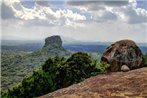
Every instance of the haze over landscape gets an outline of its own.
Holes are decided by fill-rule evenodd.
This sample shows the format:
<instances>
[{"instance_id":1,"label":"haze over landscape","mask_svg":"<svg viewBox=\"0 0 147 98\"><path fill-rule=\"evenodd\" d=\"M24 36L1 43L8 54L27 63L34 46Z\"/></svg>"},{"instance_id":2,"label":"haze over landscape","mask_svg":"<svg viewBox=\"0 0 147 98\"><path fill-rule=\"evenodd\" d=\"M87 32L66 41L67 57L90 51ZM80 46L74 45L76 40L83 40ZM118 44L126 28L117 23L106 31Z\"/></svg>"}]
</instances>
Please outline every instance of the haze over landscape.
<instances>
[{"instance_id":1,"label":"haze over landscape","mask_svg":"<svg viewBox=\"0 0 147 98\"><path fill-rule=\"evenodd\" d=\"M26 1L24 0L4 0L1 4L1 9L2 20L1 18L2 26L2 39L5 40L42 40L47 37L53 35L60 35L70 39L79 40L77 41L96 42L98 41L103 42L114 42L121 39L129 39L133 40L138 43L147 43L146 36L146 17L147 13L146 0L141 0L135 1L137 0L110 1L112 0L106 1L99 0L95 1L81 0L82 1L76 0L77 1L71 0L55 0L57 1L50 0L46 1L46 0L41 1L37 0Z\"/></svg>"}]
</instances>

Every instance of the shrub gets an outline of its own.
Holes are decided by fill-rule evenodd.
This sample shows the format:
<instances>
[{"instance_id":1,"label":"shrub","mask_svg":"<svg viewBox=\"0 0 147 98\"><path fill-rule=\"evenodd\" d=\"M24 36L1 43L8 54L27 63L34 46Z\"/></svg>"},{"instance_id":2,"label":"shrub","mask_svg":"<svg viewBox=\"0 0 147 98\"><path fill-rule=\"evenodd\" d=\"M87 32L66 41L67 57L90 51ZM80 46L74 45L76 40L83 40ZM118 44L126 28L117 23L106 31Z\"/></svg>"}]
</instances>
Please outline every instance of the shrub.
<instances>
[{"instance_id":1,"label":"shrub","mask_svg":"<svg viewBox=\"0 0 147 98\"><path fill-rule=\"evenodd\" d=\"M51 92L60 88L66 87L72 84L77 83L91 76L98 74L98 72L103 71L104 71L105 66L101 67L101 70L96 67L97 66L96 62L94 65L92 58L86 53L78 52L79 53L75 53L68 58L67 60L63 57L57 57L59 56L52 58L48 58L48 60L42 65L42 69L35 71L31 74L27 75L19 86L17 86L10 90L10 89L5 93L2 94L3 98L31 98L43 95L44 94Z\"/></svg>"},{"instance_id":2,"label":"shrub","mask_svg":"<svg viewBox=\"0 0 147 98\"><path fill-rule=\"evenodd\" d=\"M33 98L33 97L42 95L48 93L46 92L50 92L54 90L53 87L54 89L54 85L52 79L49 74L44 72L45 71L40 70L36 72L33 72L33 74L30 74L24 78L21 84L22 85L16 86L13 88L8 90L7 94L3 94L3 98L4 96L8 96L5 98Z\"/></svg>"},{"instance_id":3,"label":"shrub","mask_svg":"<svg viewBox=\"0 0 147 98\"><path fill-rule=\"evenodd\" d=\"M68 81L73 82L70 84L80 82L83 78L87 78L90 77L90 76L92 72L95 68L92 66L91 67L92 60L90 56L86 53L79 52L72 55L72 56L67 59L67 63L69 67L68 68L67 73L67 77Z\"/></svg>"},{"instance_id":4,"label":"shrub","mask_svg":"<svg viewBox=\"0 0 147 98\"><path fill-rule=\"evenodd\" d=\"M147 67L147 53L143 55L143 62L142 63L144 67Z\"/></svg>"},{"instance_id":5,"label":"shrub","mask_svg":"<svg viewBox=\"0 0 147 98\"><path fill-rule=\"evenodd\" d=\"M107 72L107 68L110 66L109 64L104 62L100 62L98 66L100 70L100 72L105 73Z\"/></svg>"}]
</instances>

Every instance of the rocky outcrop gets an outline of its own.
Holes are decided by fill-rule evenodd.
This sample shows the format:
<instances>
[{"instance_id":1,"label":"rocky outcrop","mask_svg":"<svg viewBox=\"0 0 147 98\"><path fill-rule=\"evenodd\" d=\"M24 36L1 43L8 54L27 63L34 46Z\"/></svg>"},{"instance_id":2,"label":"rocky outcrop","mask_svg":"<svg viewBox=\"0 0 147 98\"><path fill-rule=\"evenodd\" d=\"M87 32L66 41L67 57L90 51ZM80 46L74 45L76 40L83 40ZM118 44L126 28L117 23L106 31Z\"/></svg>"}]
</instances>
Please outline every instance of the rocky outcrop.
<instances>
[{"instance_id":1,"label":"rocky outcrop","mask_svg":"<svg viewBox=\"0 0 147 98\"><path fill-rule=\"evenodd\" d=\"M45 39L45 41L44 47L42 47L40 51L36 51L37 53L37 54L41 55L39 54L43 54L44 57L44 55L53 56L66 56L72 54L62 46L62 40L60 36L56 35L48 37Z\"/></svg>"},{"instance_id":2,"label":"rocky outcrop","mask_svg":"<svg viewBox=\"0 0 147 98\"><path fill-rule=\"evenodd\" d=\"M126 65L130 70L134 69L139 68L141 67L142 59L142 53L141 51L134 41L130 40L122 40L115 42L115 43L108 47L106 49L102 56L101 61L110 64L110 67L106 70L111 71L121 71L121 69L122 65Z\"/></svg>"},{"instance_id":3,"label":"rocky outcrop","mask_svg":"<svg viewBox=\"0 0 147 98\"><path fill-rule=\"evenodd\" d=\"M69 87L61 89L43 96L39 97L42 98L147 98L147 78L147 67L143 67L145 68L142 68L130 71L123 73L125 72L115 72L107 74L99 75L96 76L85 80L86 81L80 82L82 83L75 84Z\"/></svg>"},{"instance_id":4,"label":"rocky outcrop","mask_svg":"<svg viewBox=\"0 0 147 98\"><path fill-rule=\"evenodd\" d=\"M45 43L44 47L48 46L49 45L55 45L62 46L62 41L60 37L61 36L56 35L54 36L48 37L45 39Z\"/></svg>"}]
</instances>

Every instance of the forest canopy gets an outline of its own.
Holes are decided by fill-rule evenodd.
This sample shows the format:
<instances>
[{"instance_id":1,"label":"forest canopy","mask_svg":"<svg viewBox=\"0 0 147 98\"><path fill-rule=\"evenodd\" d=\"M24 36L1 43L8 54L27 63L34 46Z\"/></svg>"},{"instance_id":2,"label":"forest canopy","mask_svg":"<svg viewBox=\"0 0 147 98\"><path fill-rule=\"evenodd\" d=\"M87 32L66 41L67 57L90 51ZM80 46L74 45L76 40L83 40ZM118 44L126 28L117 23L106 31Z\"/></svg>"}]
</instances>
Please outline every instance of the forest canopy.
<instances>
[{"instance_id":1,"label":"forest canopy","mask_svg":"<svg viewBox=\"0 0 147 98\"><path fill-rule=\"evenodd\" d=\"M37 71L35 71L31 74L27 74L29 75L25 76L21 83L12 88L7 90L7 91L2 93L2 97L7 98L30 98L40 96L56 90L79 82L85 79L103 72L106 70L103 68L108 66L102 66L105 64L98 64L98 62L96 60L92 59L92 57L86 53L80 52L78 52L73 54L68 58L60 57L59 56L53 57L49 57L41 67L42 68Z\"/></svg>"}]
</instances>

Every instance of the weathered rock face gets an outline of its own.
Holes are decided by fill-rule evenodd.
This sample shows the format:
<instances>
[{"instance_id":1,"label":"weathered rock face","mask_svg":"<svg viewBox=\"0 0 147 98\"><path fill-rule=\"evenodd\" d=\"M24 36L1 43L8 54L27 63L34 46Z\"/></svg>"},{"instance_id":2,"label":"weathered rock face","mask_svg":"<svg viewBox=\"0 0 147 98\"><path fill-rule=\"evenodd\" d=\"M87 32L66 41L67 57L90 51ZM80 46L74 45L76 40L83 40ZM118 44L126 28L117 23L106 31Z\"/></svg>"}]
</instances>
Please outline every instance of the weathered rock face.
<instances>
[{"instance_id":1,"label":"weathered rock face","mask_svg":"<svg viewBox=\"0 0 147 98\"><path fill-rule=\"evenodd\" d=\"M49 45L55 45L62 46L62 41L60 37L61 36L56 35L56 36L47 37L45 40L45 44L44 47L48 46Z\"/></svg>"},{"instance_id":2,"label":"weathered rock face","mask_svg":"<svg viewBox=\"0 0 147 98\"><path fill-rule=\"evenodd\" d=\"M85 80L84 81L66 88L60 89L56 91L45 95L38 98L147 98L147 78L147 67L146 67L138 69L127 72L113 72L108 74L98 75Z\"/></svg>"},{"instance_id":3,"label":"weathered rock face","mask_svg":"<svg viewBox=\"0 0 147 98\"><path fill-rule=\"evenodd\" d=\"M142 59L142 53L138 46L136 45L134 41L128 40L122 40L115 42L115 43L108 47L106 49L102 56L101 61L105 62L111 65L110 66L108 69L108 71L121 71L122 64L123 65L127 65L127 66L130 70L133 69L139 68L141 67Z\"/></svg>"}]
</instances>

